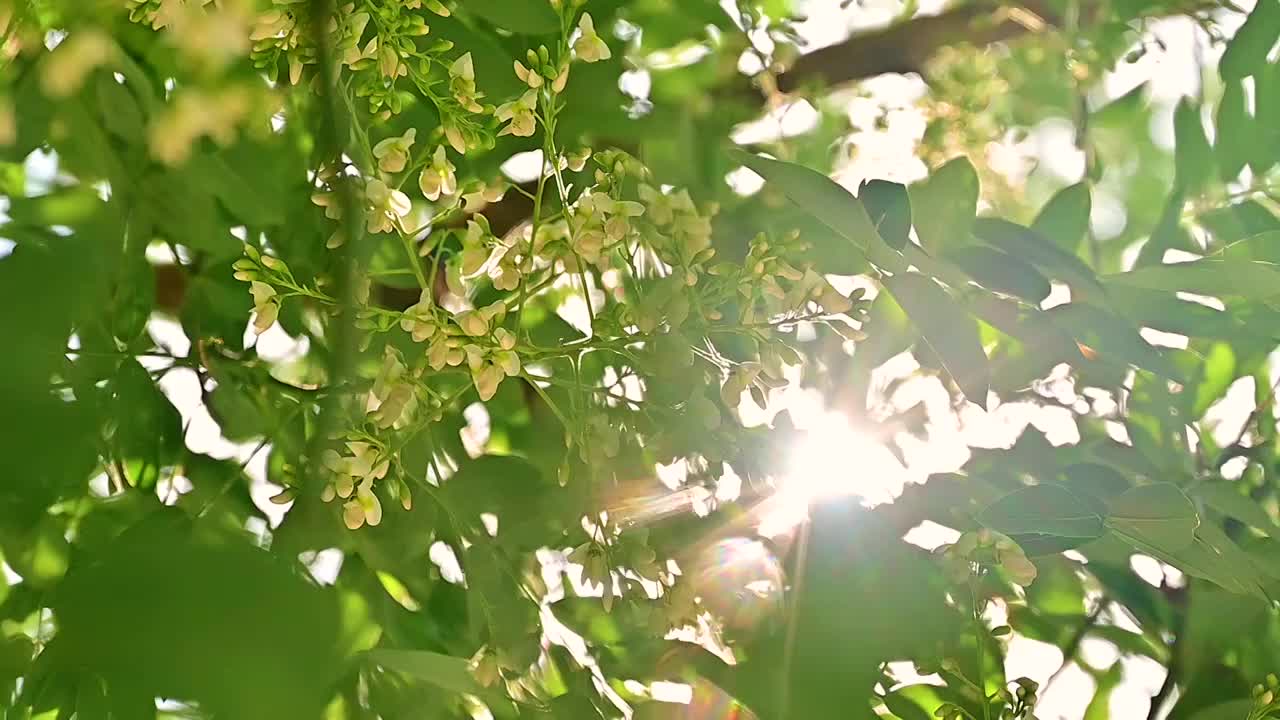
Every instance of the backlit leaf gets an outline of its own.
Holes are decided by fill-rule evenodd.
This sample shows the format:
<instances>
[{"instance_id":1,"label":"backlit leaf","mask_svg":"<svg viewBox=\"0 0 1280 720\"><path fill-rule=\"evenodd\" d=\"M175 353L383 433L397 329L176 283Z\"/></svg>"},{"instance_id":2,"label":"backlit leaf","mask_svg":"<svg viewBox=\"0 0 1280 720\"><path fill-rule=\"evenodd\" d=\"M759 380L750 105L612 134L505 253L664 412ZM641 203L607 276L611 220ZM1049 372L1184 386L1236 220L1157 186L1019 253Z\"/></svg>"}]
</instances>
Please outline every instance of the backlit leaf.
<instances>
[{"instance_id":1,"label":"backlit leaf","mask_svg":"<svg viewBox=\"0 0 1280 720\"><path fill-rule=\"evenodd\" d=\"M900 273L884 281L886 286L919 330L926 343L938 355L947 371L970 401L985 406L989 384L987 357L981 344L975 320L956 304L949 294L930 279L915 273Z\"/></svg>"},{"instance_id":2,"label":"backlit leaf","mask_svg":"<svg viewBox=\"0 0 1280 720\"><path fill-rule=\"evenodd\" d=\"M909 187L911 206L917 209L913 214L913 223L922 246L928 251L933 252L967 243L969 230L974 219L979 192L979 177L967 157L954 158L932 172L928 178Z\"/></svg>"},{"instance_id":3,"label":"backlit leaf","mask_svg":"<svg viewBox=\"0 0 1280 720\"><path fill-rule=\"evenodd\" d=\"M1194 542L1196 528L1201 524L1192 502L1175 484L1161 482L1136 487L1110 501L1106 526L1141 549L1153 548L1165 553L1175 553L1188 547Z\"/></svg>"},{"instance_id":4,"label":"backlit leaf","mask_svg":"<svg viewBox=\"0 0 1280 720\"><path fill-rule=\"evenodd\" d=\"M1088 231L1091 208L1091 194L1089 184L1081 182L1066 187L1056 192L1041 209L1030 229L1047 238L1066 252L1074 253Z\"/></svg>"}]
</instances>

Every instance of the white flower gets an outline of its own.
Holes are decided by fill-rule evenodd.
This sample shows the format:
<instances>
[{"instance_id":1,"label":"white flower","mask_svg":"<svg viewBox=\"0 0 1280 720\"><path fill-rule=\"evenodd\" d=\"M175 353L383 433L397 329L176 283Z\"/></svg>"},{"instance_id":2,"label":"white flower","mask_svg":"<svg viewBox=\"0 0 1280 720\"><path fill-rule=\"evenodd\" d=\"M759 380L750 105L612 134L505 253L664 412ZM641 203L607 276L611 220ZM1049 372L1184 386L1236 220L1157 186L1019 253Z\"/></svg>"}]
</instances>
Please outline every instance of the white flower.
<instances>
[{"instance_id":1,"label":"white flower","mask_svg":"<svg viewBox=\"0 0 1280 720\"><path fill-rule=\"evenodd\" d=\"M456 168L449 160L444 146L438 146L433 155L431 164L425 167L422 171L419 178L419 189L428 200L435 201L442 195L448 196L456 193L457 183L455 172Z\"/></svg>"},{"instance_id":2,"label":"white flower","mask_svg":"<svg viewBox=\"0 0 1280 720\"><path fill-rule=\"evenodd\" d=\"M378 161L379 168L384 172L395 173L402 171L408 163L409 157L409 150L414 143L416 132L415 128L409 128L403 135L384 139L375 145L372 152L374 156Z\"/></svg>"},{"instance_id":3,"label":"white flower","mask_svg":"<svg viewBox=\"0 0 1280 720\"><path fill-rule=\"evenodd\" d=\"M408 214L411 209L411 203L407 195L397 189L392 189L379 179L373 178L366 183L366 198L370 206L370 212L367 223L368 232L372 233L389 232L395 228L395 221Z\"/></svg>"},{"instance_id":4,"label":"white flower","mask_svg":"<svg viewBox=\"0 0 1280 720\"><path fill-rule=\"evenodd\" d=\"M495 115L499 121L510 121L498 134L500 136L509 134L521 137L528 137L533 135L536 129L536 123L535 112L537 104L537 94L535 90L529 90L517 100L503 104L496 109Z\"/></svg>"},{"instance_id":5,"label":"white flower","mask_svg":"<svg viewBox=\"0 0 1280 720\"><path fill-rule=\"evenodd\" d=\"M484 97L483 93L477 91L473 64L471 53L468 52L457 58L450 67L449 72L451 80L450 89L454 97L463 108L473 113L483 112L483 107L479 105L478 100Z\"/></svg>"},{"instance_id":6,"label":"white flower","mask_svg":"<svg viewBox=\"0 0 1280 720\"><path fill-rule=\"evenodd\" d=\"M589 13L583 13L577 26L580 31L580 37L573 43L573 48L578 57L585 62L591 63L601 60L607 60L612 56L607 45L599 36L595 30L593 21Z\"/></svg>"}]
</instances>

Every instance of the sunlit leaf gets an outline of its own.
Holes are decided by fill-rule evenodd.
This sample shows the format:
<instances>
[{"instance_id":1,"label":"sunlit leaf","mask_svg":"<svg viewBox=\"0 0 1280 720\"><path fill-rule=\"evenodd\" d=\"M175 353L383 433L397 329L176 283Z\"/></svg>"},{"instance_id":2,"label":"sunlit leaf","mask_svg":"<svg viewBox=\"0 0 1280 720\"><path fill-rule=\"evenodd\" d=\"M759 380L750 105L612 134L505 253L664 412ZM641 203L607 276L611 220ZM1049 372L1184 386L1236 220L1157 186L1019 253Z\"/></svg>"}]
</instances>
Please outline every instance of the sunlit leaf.
<instances>
[{"instance_id":1,"label":"sunlit leaf","mask_svg":"<svg viewBox=\"0 0 1280 720\"><path fill-rule=\"evenodd\" d=\"M954 158L933 171L927 179L908 187L912 207L917 210L913 214L913 224L924 248L931 252L968 243L969 229L974 219L979 192L979 177L967 157Z\"/></svg>"},{"instance_id":2,"label":"sunlit leaf","mask_svg":"<svg viewBox=\"0 0 1280 720\"><path fill-rule=\"evenodd\" d=\"M1223 481L1206 483L1196 487L1193 494L1217 511L1246 523L1255 528L1270 535L1278 534L1280 528L1259 503L1242 493L1236 483Z\"/></svg>"},{"instance_id":3,"label":"sunlit leaf","mask_svg":"<svg viewBox=\"0 0 1280 720\"><path fill-rule=\"evenodd\" d=\"M964 310L960 309L946 292L930 279L915 273L901 273L885 280L885 285L920 331L924 340L939 357L947 371L970 401L985 406L989 384L988 360L980 342L976 322Z\"/></svg>"},{"instance_id":4,"label":"sunlit leaf","mask_svg":"<svg viewBox=\"0 0 1280 720\"><path fill-rule=\"evenodd\" d=\"M1033 534L1037 533L1073 538L1095 538L1100 536L1104 530L1101 516L1094 505L1085 501L1077 494L1060 485L1042 484L1017 490L984 509L978 518L986 525L1009 535Z\"/></svg>"},{"instance_id":5,"label":"sunlit leaf","mask_svg":"<svg viewBox=\"0 0 1280 720\"><path fill-rule=\"evenodd\" d=\"M906 187L900 184L878 179L865 182L859 189L858 198L863 204L873 224L886 244L900 251L908 241L908 237L912 224L912 210L910 198Z\"/></svg>"},{"instance_id":6,"label":"sunlit leaf","mask_svg":"<svg viewBox=\"0 0 1280 720\"><path fill-rule=\"evenodd\" d=\"M1220 297L1235 296L1257 299L1265 299L1280 293L1280 266L1267 262L1225 258L1207 258L1188 262L1146 266L1129 272L1106 276L1106 282L1172 292L1181 291Z\"/></svg>"},{"instance_id":7,"label":"sunlit leaf","mask_svg":"<svg viewBox=\"0 0 1280 720\"><path fill-rule=\"evenodd\" d=\"M1109 513L1105 520L1106 527L1140 548L1152 548L1166 554L1181 551L1193 543L1196 529L1201 523L1192 503L1175 484L1160 482L1136 487L1109 501Z\"/></svg>"},{"instance_id":8,"label":"sunlit leaf","mask_svg":"<svg viewBox=\"0 0 1280 720\"><path fill-rule=\"evenodd\" d=\"M1220 73L1225 80L1237 80L1257 73L1265 65L1268 54L1280 36L1280 4L1271 0L1258 0L1249 16L1228 43L1219 64Z\"/></svg>"},{"instance_id":9,"label":"sunlit leaf","mask_svg":"<svg viewBox=\"0 0 1280 720\"><path fill-rule=\"evenodd\" d=\"M866 249L876 231L867 211L859 200L829 177L807 167L733 150L732 157L774 184L789 198L858 248Z\"/></svg>"},{"instance_id":10,"label":"sunlit leaf","mask_svg":"<svg viewBox=\"0 0 1280 720\"><path fill-rule=\"evenodd\" d=\"M1066 187L1054 194L1037 215L1031 229L1049 239L1064 251L1074 252L1088 231L1092 204L1090 188L1087 183L1081 182Z\"/></svg>"},{"instance_id":11,"label":"sunlit leaf","mask_svg":"<svg viewBox=\"0 0 1280 720\"><path fill-rule=\"evenodd\" d=\"M1178 187L1190 193L1195 193L1201 190L1209 178L1213 162L1212 148L1207 140L1201 119L1199 106L1187 98L1182 98L1177 105L1174 114L1176 180Z\"/></svg>"}]
</instances>

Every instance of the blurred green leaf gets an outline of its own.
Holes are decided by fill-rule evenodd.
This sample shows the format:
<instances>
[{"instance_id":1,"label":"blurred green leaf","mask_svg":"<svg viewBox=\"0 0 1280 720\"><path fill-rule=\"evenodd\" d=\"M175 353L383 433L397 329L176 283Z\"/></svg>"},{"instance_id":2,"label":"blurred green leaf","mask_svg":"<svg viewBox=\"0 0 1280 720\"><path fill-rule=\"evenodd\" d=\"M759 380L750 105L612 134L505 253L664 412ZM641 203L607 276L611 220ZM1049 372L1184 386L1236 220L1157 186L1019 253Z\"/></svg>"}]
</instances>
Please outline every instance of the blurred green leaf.
<instances>
[{"instance_id":1,"label":"blurred green leaf","mask_svg":"<svg viewBox=\"0 0 1280 720\"><path fill-rule=\"evenodd\" d=\"M873 237L879 238L875 227L862 203L854 196L827 176L803 166L772 159L735 149L730 154L734 159L762 176L767 182L777 186L786 196L851 243L850 252L865 251L872 245Z\"/></svg>"},{"instance_id":2,"label":"blurred green leaf","mask_svg":"<svg viewBox=\"0 0 1280 720\"><path fill-rule=\"evenodd\" d=\"M1090 188L1087 182L1081 182L1066 187L1056 192L1041 209L1030 229L1049 239L1065 252L1074 253L1088 232L1092 205Z\"/></svg>"},{"instance_id":3,"label":"blurred green leaf","mask_svg":"<svg viewBox=\"0 0 1280 720\"><path fill-rule=\"evenodd\" d=\"M951 249L944 254L944 259L958 266L980 284L992 290L1016 296L1036 304L1044 300L1052 290L1050 282L1032 265L1022 260L990 247L973 245Z\"/></svg>"},{"instance_id":4,"label":"blurred green leaf","mask_svg":"<svg viewBox=\"0 0 1280 720\"><path fill-rule=\"evenodd\" d=\"M1260 504L1255 500L1242 493L1238 484L1230 481L1220 481L1201 484L1194 489L1193 495L1222 514L1235 518L1269 535L1276 535L1280 529Z\"/></svg>"},{"instance_id":5,"label":"blurred green leaf","mask_svg":"<svg viewBox=\"0 0 1280 720\"><path fill-rule=\"evenodd\" d=\"M1175 553L1193 544L1196 529L1201 523L1192 503L1175 484L1160 482L1136 487L1109 501L1109 513L1105 520L1106 527L1141 549L1150 548L1157 549L1164 554Z\"/></svg>"},{"instance_id":6,"label":"blurred green leaf","mask_svg":"<svg viewBox=\"0 0 1280 720\"><path fill-rule=\"evenodd\" d=\"M1205 133L1201 118L1199 105L1189 98L1184 97L1178 102L1174 114L1176 181L1179 188L1191 194L1198 193L1209 180L1213 163L1213 152Z\"/></svg>"},{"instance_id":7,"label":"blurred green leaf","mask_svg":"<svg viewBox=\"0 0 1280 720\"><path fill-rule=\"evenodd\" d=\"M989 385L988 361L978 334L977 324L972 317L956 305L948 293L930 279L915 273L900 273L884 280L885 285L919 330L925 342L940 358L947 372L970 401L985 407Z\"/></svg>"},{"instance_id":8,"label":"blurred green leaf","mask_svg":"<svg viewBox=\"0 0 1280 720\"><path fill-rule=\"evenodd\" d=\"M1219 69L1224 80L1237 80L1256 74L1265 64L1269 52L1280 37L1280 4L1274 0L1258 0L1245 22L1228 42L1219 64Z\"/></svg>"},{"instance_id":9,"label":"blurred green leaf","mask_svg":"<svg viewBox=\"0 0 1280 720\"><path fill-rule=\"evenodd\" d=\"M1060 485L1044 484L1020 489L1003 497L983 510L977 517L983 524L1010 536L1033 535L1047 535L1084 541L1100 537L1104 531L1103 520L1094 503L1086 502L1076 493Z\"/></svg>"},{"instance_id":10,"label":"blurred green leaf","mask_svg":"<svg viewBox=\"0 0 1280 720\"><path fill-rule=\"evenodd\" d=\"M910 198L906 187L898 183L877 179L864 182L859 189L858 198L863 204L873 224L887 245L901 251L907 242L912 224L912 211Z\"/></svg>"},{"instance_id":11,"label":"blurred green leaf","mask_svg":"<svg viewBox=\"0 0 1280 720\"><path fill-rule=\"evenodd\" d=\"M922 246L928 251L933 252L969 243L969 229L974 220L979 194L979 181L976 171L967 157L955 157L931 172L928 178L908 188L912 207L918 209L913 215L913 223Z\"/></svg>"}]
</instances>

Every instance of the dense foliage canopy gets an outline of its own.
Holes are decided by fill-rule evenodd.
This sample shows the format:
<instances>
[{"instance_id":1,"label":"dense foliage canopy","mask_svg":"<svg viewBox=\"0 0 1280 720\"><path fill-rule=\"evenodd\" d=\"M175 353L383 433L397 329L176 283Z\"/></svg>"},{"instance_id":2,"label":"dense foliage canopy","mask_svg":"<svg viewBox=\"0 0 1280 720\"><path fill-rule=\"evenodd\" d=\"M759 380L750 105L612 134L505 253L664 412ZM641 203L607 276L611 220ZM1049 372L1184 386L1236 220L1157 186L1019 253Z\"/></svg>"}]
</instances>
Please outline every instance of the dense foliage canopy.
<instances>
[{"instance_id":1,"label":"dense foliage canopy","mask_svg":"<svg viewBox=\"0 0 1280 720\"><path fill-rule=\"evenodd\" d=\"M1280 0L1028 0L1024 2L866 0L0 0L0 715L6 718L861 718L1154 717L1243 720L1280 717L1280 457L1274 355L1280 338ZM1193 81L1171 96L1165 86L1180 66Z\"/></svg>"}]
</instances>

